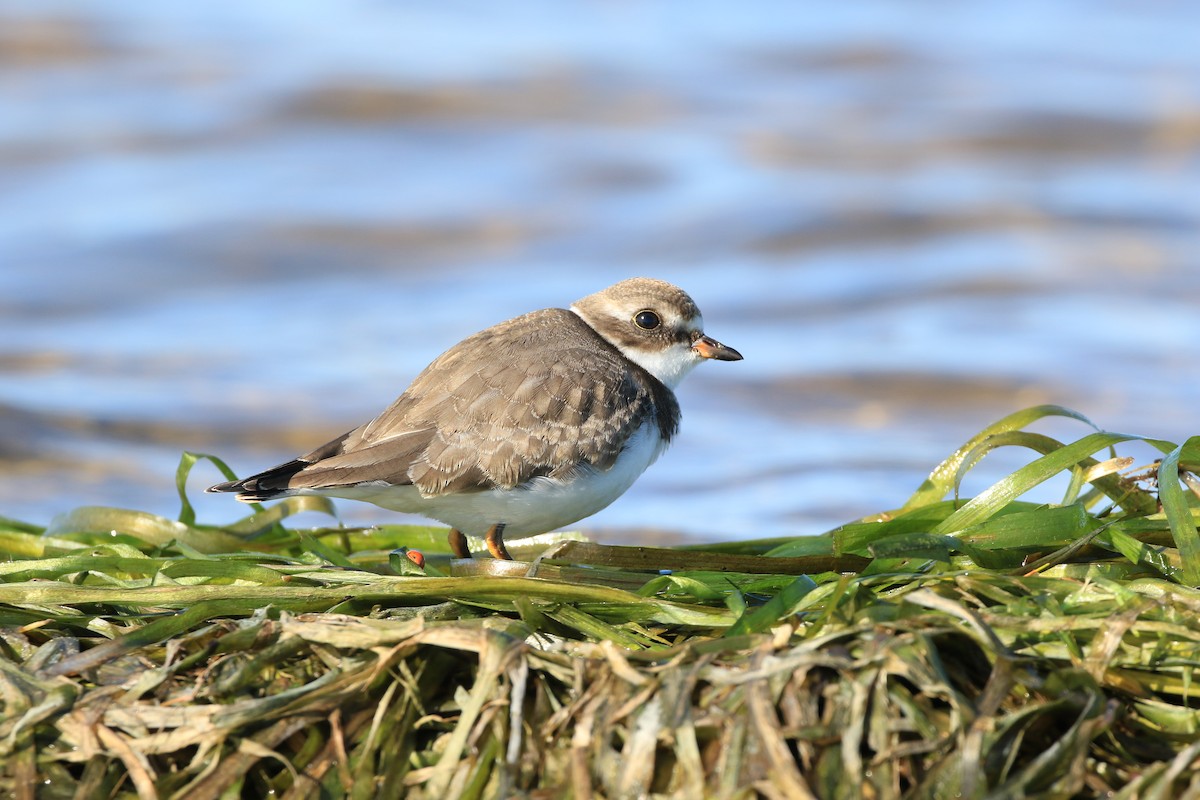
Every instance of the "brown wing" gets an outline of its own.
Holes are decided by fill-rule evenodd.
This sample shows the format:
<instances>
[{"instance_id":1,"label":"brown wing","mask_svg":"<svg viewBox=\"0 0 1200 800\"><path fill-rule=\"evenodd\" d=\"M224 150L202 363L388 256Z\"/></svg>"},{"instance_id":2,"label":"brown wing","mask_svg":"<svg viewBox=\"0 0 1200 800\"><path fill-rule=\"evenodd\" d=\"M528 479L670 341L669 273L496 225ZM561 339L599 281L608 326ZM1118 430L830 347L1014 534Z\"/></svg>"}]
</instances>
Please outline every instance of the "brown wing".
<instances>
[{"instance_id":1,"label":"brown wing","mask_svg":"<svg viewBox=\"0 0 1200 800\"><path fill-rule=\"evenodd\" d=\"M611 466L631 435L645 419L655 420L665 440L677 429L679 412L673 392L647 372L628 361L569 310L549 309L519 317L469 337L434 361L391 406L376 419L290 463L241 482L243 491L291 488L328 488L374 481L416 485L425 496L515 486L538 476L562 476L582 461L603 469Z\"/></svg>"}]
</instances>

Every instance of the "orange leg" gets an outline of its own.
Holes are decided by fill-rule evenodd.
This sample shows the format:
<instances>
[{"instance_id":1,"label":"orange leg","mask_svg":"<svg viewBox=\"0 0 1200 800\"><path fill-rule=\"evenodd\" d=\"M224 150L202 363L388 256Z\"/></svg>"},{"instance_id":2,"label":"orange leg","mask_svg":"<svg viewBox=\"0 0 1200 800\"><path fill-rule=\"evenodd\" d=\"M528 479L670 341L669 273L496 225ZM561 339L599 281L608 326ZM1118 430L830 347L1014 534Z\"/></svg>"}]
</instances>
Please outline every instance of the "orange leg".
<instances>
[{"instance_id":1,"label":"orange leg","mask_svg":"<svg viewBox=\"0 0 1200 800\"><path fill-rule=\"evenodd\" d=\"M457 529L451 529L448 535L448 540L451 550L455 557L460 559L472 557L467 544L467 540L464 534Z\"/></svg>"},{"instance_id":2,"label":"orange leg","mask_svg":"<svg viewBox=\"0 0 1200 800\"><path fill-rule=\"evenodd\" d=\"M503 532L505 528L505 523L497 523L490 527L486 535L486 540L489 551L494 558L505 560L513 560L506 549L503 540Z\"/></svg>"}]
</instances>

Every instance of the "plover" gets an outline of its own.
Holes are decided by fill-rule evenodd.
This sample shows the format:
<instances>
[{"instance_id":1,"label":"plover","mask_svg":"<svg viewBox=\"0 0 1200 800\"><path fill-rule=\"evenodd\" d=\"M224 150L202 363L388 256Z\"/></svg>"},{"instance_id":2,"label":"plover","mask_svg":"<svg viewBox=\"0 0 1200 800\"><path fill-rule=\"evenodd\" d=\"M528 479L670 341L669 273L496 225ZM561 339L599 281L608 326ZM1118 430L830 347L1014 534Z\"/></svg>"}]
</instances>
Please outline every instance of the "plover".
<instances>
[{"instance_id":1,"label":"plover","mask_svg":"<svg viewBox=\"0 0 1200 800\"><path fill-rule=\"evenodd\" d=\"M703 360L740 361L740 353L703 334L701 313L687 293L667 281L634 277L581 299L567 309L550 308L519 316L466 338L433 361L389 407L374 419L296 459L248 477L211 486L209 492L235 492L239 501L256 502L297 494L315 494L366 501L389 509L423 515L451 525L449 540L456 557L470 557L464 532L484 535L490 552L496 558L510 559L502 539L538 534L576 522L610 505L665 449L679 429L680 411L673 389Z\"/></svg>"}]
</instances>

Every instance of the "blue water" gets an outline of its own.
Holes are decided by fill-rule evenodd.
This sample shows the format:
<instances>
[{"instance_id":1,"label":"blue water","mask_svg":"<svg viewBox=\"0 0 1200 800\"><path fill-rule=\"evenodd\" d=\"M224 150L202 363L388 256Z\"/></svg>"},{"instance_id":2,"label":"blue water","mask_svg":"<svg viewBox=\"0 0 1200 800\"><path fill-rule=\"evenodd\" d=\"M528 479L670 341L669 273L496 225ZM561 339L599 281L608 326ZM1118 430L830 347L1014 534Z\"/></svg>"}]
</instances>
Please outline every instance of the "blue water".
<instances>
[{"instance_id":1,"label":"blue water","mask_svg":"<svg viewBox=\"0 0 1200 800\"><path fill-rule=\"evenodd\" d=\"M529 309L562 305L632 274L659 276L688 288L704 311L708 332L745 353L744 363L703 365L680 389L685 425L677 444L624 498L580 526L616 539L643 527L696 539L805 534L900 504L942 457L991 421L1022 406L1056 401L1089 415L1099 426L1177 440L1199 432L1200 252L1200 11L1187 4L870 2L799 8L793 4L311 3L96 4L40 0L5 4L0 28L0 514L41 522L75 505L97 502L175 514L174 466L182 449L219 453L244 474L293 456L375 415L432 358L468 333ZM981 486L1027 458L1016 451L987 458L966 488ZM230 521L245 510L225 497L200 497L203 520ZM348 522L395 521L391 513L343 502ZM1079 424L1051 423L1038 428L1068 438L1085 432ZM204 467L195 490L218 475Z\"/></svg>"}]
</instances>

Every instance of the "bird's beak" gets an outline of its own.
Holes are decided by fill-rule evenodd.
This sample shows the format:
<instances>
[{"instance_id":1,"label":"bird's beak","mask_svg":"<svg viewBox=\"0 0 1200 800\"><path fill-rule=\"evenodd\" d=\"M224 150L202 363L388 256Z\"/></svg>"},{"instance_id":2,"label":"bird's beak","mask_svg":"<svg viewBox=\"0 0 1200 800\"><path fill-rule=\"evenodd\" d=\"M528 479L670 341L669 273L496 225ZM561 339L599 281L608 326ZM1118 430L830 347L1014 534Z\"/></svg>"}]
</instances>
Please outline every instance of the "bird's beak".
<instances>
[{"instance_id":1,"label":"bird's beak","mask_svg":"<svg viewBox=\"0 0 1200 800\"><path fill-rule=\"evenodd\" d=\"M693 342L690 348L703 358L724 361L733 361L742 360L742 355L734 349L723 344L708 336L702 335Z\"/></svg>"}]
</instances>

